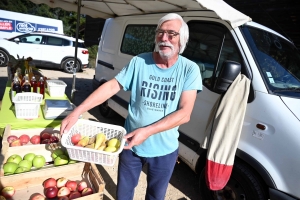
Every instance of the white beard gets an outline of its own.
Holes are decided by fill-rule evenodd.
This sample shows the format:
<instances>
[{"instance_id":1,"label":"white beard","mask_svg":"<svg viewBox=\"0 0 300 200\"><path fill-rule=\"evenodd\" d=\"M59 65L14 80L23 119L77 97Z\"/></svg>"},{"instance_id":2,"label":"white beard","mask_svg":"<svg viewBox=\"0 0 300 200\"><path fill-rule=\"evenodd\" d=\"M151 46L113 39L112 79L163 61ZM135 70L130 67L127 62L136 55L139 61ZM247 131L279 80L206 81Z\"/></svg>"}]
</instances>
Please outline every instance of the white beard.
<instances>
[{"instance_id":1,"label":"white beard","mask_svg":"<svg viewBox=\"0 0 300 200\"><path fill-rule=\"evenodd\" d=\"M175 48L171 43L165 42L157 42L155 45L155 51L158 52L163 59L167 59L171 58L177 53ZM159 46L166 46L170 47L171 51L167 52L163 52L165 51L159 49Z\"/></svg>"}]
</instances>

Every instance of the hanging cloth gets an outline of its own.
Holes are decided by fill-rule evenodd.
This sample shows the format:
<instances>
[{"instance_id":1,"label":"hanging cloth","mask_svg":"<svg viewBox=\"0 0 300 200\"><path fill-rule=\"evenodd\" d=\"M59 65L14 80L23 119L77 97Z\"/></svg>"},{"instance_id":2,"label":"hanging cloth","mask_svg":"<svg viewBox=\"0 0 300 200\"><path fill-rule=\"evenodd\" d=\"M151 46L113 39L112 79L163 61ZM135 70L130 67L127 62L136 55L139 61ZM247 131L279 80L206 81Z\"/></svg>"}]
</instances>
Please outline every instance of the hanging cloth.
<instances>
[{"instance_id":1,"label":"hanging cloth","mask_svg":"<svg viewBox=\"0 0 300 200\"><path fill-rule=\"evenodd\" d=\"M239 74L230 86L225 94L220 96L212 109L211 114L206 127L206 136L201 146L202 148L207 149L207 156L205 172L206 182L207 185L210 190L220 190L224 188L230 177L232 171L236 149L237 149L246 110L248 95L249 95L250 81L245 75Z\"/></svg>"}]
</instances>

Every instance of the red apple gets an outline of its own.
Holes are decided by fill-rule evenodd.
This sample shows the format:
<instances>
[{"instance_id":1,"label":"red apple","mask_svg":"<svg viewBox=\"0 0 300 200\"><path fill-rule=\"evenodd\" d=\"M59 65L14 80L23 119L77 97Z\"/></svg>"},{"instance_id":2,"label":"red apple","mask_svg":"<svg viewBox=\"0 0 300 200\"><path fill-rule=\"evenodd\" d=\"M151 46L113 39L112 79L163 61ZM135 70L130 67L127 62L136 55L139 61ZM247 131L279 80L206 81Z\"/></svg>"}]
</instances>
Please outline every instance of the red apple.
<instances>
[{"instance_id":1,"label":"red apple","mask_svg":"<svg viewBox=\"0 0 300 200\"><path fill-rule=\"evenodd\" d=\"M60 177L62 178L57 179L57 185L55 185L59 188L64 187L68 181L68 179L64 177Z\"/></svg>"},{"instance_id":2,"label":"red apple","mask_svg":"<svg viewBox=\"0 0 300 200\"><path fill-rule=\"evenodd\" d=\"M13 141L18 139L18 137L14 135L10 135L9 137L8 135L7 142L9 143L13 142Z\"/></svg>"},{"instance_id":3,"label":"red apple","mask_svg":"<svg viewBox=\"0 0 300 200\"><path fill-rule=\"evenodd\" d=\"M69 180L66 184L65 186L71 190L69 191L76 191L77 189L77 182L75 181Z\"/></svg>"},{"instance_id":4,"label":"red apple","mask_svg":"<svg viewBox=\"0 0 300 200\"><path fill-rule=\"evenodd\" d=\"M51 136L50 141L50 143L58 143L59 142L59 138L55 136Z\"/></svg>"},{"instance_id":5,"label":"red apple","mask_svg":"<svg viewBox=\"0 0 300 200\"><path fill-rule=\"evenodd\" d=\"M1 195L4 196L4 197L9 199L10 198L15 194L15 190L14 187L10 186L7 186L3 188L1 192Z\"/></svg>"},{"instance_id":6,"label":"red apple","mask_svg":"<svg viewBox=\"0 0 300 200\"><path fill-rule=\"evenodd\" d=\"M42 132L40 135L41 140L48 139L50 139L52 134L51 134L47 132Z\"/></svg>"},{"instance_id":7,"label":"red apple","mask_svg":"<svg viewBox=\"0 0 300 200\"><path fill-rule=\"evenodd\" d=\"M82 136L78 133L76 134L74 134L71 138L71 142L75 145L79 142Z\"/></svg>"},{"instance_id":8,"label":"red apple","mask_svg":"<svg viewBox=\"0 0 300 200\"><path fill-rule=\"evenodd\" d=\"M30 142L33 144L40 144L40 136L39 135L35 135L31 137Z\"/></svg>"},{"instance_id":9,"label":"red apple","mask_svg":"<svg viewBox=\"0 0 300 200\"><path fill-rule=\"evenodd\" d=\"M87 189L87 185L86 181L82 181L78 183L78 187L77 188L79 192L82 192L86 187Z\"/></svg>"},{"instance_id":10,"label":"red apple","mask_svg":"<svg viewBox=\"0 0 300 200\"><path fill-rule=\"evenodd\" d=\"M47 198L53 198L57 196L58 192L58 188L55 186L51 186L53 187L46 188L44 189L44 193Z\"/></svg>"},{"instance_id":11,"label":"red apple","mask_svg":"<svg viewBox=\"0 0 300 200\"><path fill-rule=\"evenodd\" d=\"M58 197L68 196L70 193L70 191L67 187L63 186L65 187L61 187L58 192L57 194L57 198Z\"/></svg>"},{"instance_id":12,"label":"red apple","mask_svg":"<svg viewBox=\"0 0 300 200\"><path fill-rule=\"evenodd\" d=\"M21 142L22 145L26 145L30 140L30 137L28 135L24 134L19 137L19 138Z\"/></svg>"},{"instance_id":13,"label":"red apple","mask_svg":"<svg viewBox=\"0 0 300 200\"><path fill-rule=\"evenodd\" d=\"M50 178L46 179L43 183L43 187L45 188L54 187L55 186L56 187L57 186L57 182L56 179L52 178Z\"/></svg>"},{"instance_id":14,"label":"red apple","mask_svg":"<svg viewBox=\"0 0 300 200\"><path fill-rule=\"evenodd\" d=\"M45 139L40 142L42 144L50 144L50 139Z\"/></svg>"},{"instance_id":15,"label":"red apple","mask_svg":"<svg viewBox=\"0 0 300 200\"><path fill-rule=\"evenodd\" d=\"M72 191L69 196L69 198L70 200L74 199L79 198L81 197L81 193L77 191Z\"/></svg>"},{"instance_id":16,"label":"red apple","mask_svg":"<svg viewBox=\"0 0 300 200\"><path fill-rule=\"evenodd\" d=\"M12 141L9 146L12 147L18 146L22 146L22 144L20 140L21 139L17 139L17 140Z\"/></svg>"},{"instance_id":17,"label":"red apple","mask_svg":"<svg viewBox=\"0 0 300 200\"><path fill-rule=\"evenodd\" d=\"M63 197L59 197L58 200L68 200L70 199L66 196L61 196Z\"/></svg>"},{"instance_id":18,"label":"red apple","mask_svg":"<svg viewBox=\"0 0 300 200\"><path fill-rule=\"evenodd\" d=\"M45 196L43 196L43 195L39 193L34 193L36 194L31 195L30 200L46 200Z\"/></svg>"},{"instance_id":19,"label":"red apple","mask_svg":"<svg viewBox=\"0 0 300 200\"><path fill-rule=\"evenodd\" d=\"M81 193L82 196L86 196L92 194L93 194L93 190L90 188L88 187L84 189Z\"/></svg>"}]
</instances>

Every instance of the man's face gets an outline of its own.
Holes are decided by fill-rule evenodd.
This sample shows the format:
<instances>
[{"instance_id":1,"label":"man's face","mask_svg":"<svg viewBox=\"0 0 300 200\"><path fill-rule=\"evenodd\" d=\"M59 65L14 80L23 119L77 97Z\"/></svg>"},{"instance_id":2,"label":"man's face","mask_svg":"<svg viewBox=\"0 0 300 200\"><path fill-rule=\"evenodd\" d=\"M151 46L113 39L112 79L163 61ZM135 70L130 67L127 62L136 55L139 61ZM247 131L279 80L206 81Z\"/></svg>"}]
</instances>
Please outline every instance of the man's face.
<instances>
[{"instance_id":1,"label":"man's face","mask_svg":"<svg viewBox=\"0 0 300 200\"><path fill-rule=\"evenodd\" d=\"M169 59L178 54L179 50L179 42L180 38L179 31L181 27L181 21L179 20L168 20L170 21L165 21L157 31L156 36L156 46L161 57L168 59Z\"/></svg>"}]
</instances>

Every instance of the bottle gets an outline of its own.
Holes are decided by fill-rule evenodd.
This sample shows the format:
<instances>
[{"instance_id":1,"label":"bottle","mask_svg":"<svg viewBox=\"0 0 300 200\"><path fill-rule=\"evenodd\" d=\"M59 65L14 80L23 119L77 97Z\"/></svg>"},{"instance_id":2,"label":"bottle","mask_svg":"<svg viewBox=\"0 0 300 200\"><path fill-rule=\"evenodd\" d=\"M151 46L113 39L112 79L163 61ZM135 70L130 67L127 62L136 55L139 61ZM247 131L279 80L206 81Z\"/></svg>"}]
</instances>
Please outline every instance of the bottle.
<instances>
[{"instance_id":1,"label":"bottle","mask_svg":"<svg viewBox=\"0 0 300 200\"><path fill-rule=\"evenodd\" d=\"M23 87L23 83L24 84L27 79L29 83L30 78L29 80L28 73L26 73L22 80L22 84L21 84Z\"/></svg>"},{"instance_id":2,"label":"bottle","mask_svg":"<svg viewBox=\"0 0 300 200\"><path fill-rule=\"evenodd\" d=\"M40 78L37 85L39 91L37 92L43 95L43 99L44 98L44 94L45 86L43 77L40 77Z\"/></svg>"},{"instance_id":3,"label":"bottle","mask_svg":"<svg viewBox=\"0 0 300 200\"><path fill-rule=\"evenodd\" d=\"M21 85L18 78L17 73L15 73L15 76L13 80L13 83L11 91L11 100L13 100L13 99L17 93L21 93L22 91Z\"/></svg>"},{"instance_id":4,"label":"bottle","mask_svg":"<svg viewBox=\"0 0 300 200\"><path fill-rule=\"evenodd\" d=\"M31 80L33 76L34 76L33 71L31 66L29 66L29 70L27 71L29 71L28 76L29 76L29 80Z\"/></svg>"},{"instance_id":5,"label":"bottle","mask_svg":"<svg viewBox=\"0 0 300 200\"><path fill-rule=\"evenodd\" d=\"M33 75L30 82L31 84L32 92L37 93L37 82L35 76Z\"/></svg>"},{"instance_id":6,"label":"bottle","mask_svg":"<svg viewBox=\"0 0 300 200\"><path fill-rule=\"evenodd\" d=\"M28 79L26 79L22 87L22 90L25 92L31 92L31 87L30 83Z\"/></svg>"}]
</instances>

